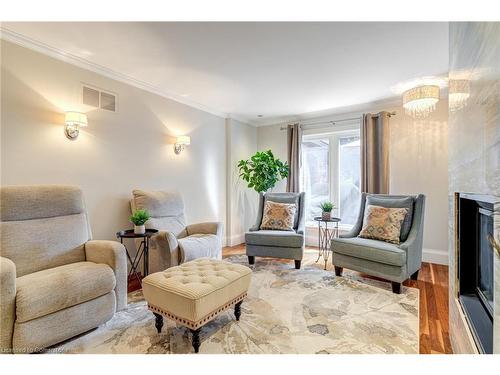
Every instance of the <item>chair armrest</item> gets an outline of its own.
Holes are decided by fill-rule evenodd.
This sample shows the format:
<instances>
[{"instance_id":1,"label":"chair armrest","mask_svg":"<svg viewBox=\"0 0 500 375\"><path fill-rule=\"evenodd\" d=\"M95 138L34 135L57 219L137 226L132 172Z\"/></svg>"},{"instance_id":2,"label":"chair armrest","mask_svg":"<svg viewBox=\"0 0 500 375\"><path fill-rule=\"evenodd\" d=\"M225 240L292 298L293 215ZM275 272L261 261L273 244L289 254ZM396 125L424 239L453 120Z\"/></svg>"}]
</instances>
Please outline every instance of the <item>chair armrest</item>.
<instances>
[{"instance_id":1,"label":"chair armrest","mask_svg":"<svg viewBox=\"0 0 500 375\"><path fill-rule=\"evenodd\" d=\"M398 248L405 250L407 254L407 268L410 275L421 268L422 257L423 241L424 220L425 202L425 196L420 193L417 197L414 210L414 214L412 226L406 241L400 244Z\"/></svg>"},{"instance_id":2,"label":"chair armrest","mask_svg":"<svg viewBox=\"0 0 500 375\"><path fill-rule=\"evenodd\" d=\"M0 315L1 319L0 332L0 353L10 353L12 350L12 340L16 316L15 313L16 287L16 265L9 259L4 257L0 257Z\"/></svg>"},{"instance_id":3,"label":"chair armrest","mask_svg":"<svg viewBox=\"0 0 500 375\"><path fill-rule=\"evenodd\" d=\"M249 230L250 232L259 231L260 229L258 225L253 225L253 226L249 228Z\"/></svg>"},{"instance_id":4,"label":"chair armrest","mask_svg":"<svg viewBox=\"0 0 500 375\"><path fill-rule=\"evenodd\" d=\"M401 249L405 250L409 254L413 252L418 251L418 248L420 248L420 253L422 250L422 237L417 229L412 228L405 242L400 243L398 247Z\"/></svg>"},{"instance_id":5,"label":"chair armrest","mask_svg":"<svg viewBox=\"0 0 500 375\"><path fill-rule=\"evenodd\" d=\"M408 236L407 240L399 245L399 248L405 250L406 254L408 271L411 274L420 269L422 260L423 237L421 231L415 230L414 231L413 227Z\"/></svg>"},{"instance_id":6,"label":"chair armrest","mask_svg":"<svg viewBox=\"0 0 500 375\"><path fill-rule=\"evenodd\" d=\"M115 274L116 282L115 290L116 298L116 310L119 311L127 306L127 260L125 247L121 244L115 241L97 240L90 240L85 245L86 260L92 262L106 264L111 267Z\"/></svg>"},{"instance_id":7,"label":"chair armrest","mask_svg":"<svg viewBox=\"0 0 500 375\"><path fill-rule=\"evenodd\" d=\"M151 236L150 249L157 252L158 260L158 265L159 269L163 270L171 267L179 265L180 258L180 253L179 246L177 238L173 232L161 230L157 234L152 237Z\"/></svg>"},{"instance_id":8,"label":"chair armrest","mask_svg":"<svg viewBox=\"0 0 500 375\"><path fill-rule=\"evenodd\" d=\"M186 229L188 235L197 234L213 234L222 239L223 229L223 224L220 222L203 222L205 223L200 223L188 225Z\"/></svg>"},{"instance_id":9,"label":"chair armrest","mask_svg":"<svg viewBox=\"0 0 500 375\"><path fill-rule=\"evenodd\" d=\"M296 231L297 234L304 235L305 233L305 222L303 219L299 224Z\"/></svg>"}]
</instances>

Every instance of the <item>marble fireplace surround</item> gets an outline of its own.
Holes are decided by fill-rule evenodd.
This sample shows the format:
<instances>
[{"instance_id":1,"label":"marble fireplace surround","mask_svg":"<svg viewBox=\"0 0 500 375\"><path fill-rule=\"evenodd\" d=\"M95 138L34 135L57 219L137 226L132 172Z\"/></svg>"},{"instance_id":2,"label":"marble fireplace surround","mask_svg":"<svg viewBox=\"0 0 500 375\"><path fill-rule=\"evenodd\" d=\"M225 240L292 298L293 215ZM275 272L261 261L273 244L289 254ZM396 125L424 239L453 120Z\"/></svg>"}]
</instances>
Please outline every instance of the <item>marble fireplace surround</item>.
<instances>
[{"instance_id":1,"label":"marble fireplace surround","mask_svg":"<svg viewBox=\"0 0 500 375\"><path fill-rule=\"evenodd\" d=\"M462 192L500 196L500 23L460 23L450 23L450 68L449 79L466 79L470 81L470 95L464 107L456 111L450 111L449 116L448 148L449 156L449 266L450 273L449 310L450 337L454 353L478 353L477 349L467 321L457 297L457 251L455 214L456 210L455 193ZM496 252L494 268L494 324L493 353L500 353L500 256ZM500 208L495 207L494 220L494 236L500 241Z\"/></svg>"}]
</instances>

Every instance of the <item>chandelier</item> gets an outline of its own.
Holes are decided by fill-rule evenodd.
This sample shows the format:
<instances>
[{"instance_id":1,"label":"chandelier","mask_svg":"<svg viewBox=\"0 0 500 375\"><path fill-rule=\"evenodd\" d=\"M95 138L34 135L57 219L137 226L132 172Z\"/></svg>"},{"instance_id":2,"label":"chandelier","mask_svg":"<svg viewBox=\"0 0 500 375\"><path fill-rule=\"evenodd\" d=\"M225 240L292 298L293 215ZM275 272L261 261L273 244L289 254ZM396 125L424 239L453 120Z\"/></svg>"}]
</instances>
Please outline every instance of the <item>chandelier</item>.
<instances>
[{"instance_id":1,"label":"chandelier","mask_svg":"<svg viewBox=\"0 0 500 375\"><path fill-rule=\"evenodd\" d=\"M470 95L470 81L465 79L457 80L451 80L450 78L449 85L449 107L450 111L456 111L460 110L464 108Z\"/></svg>"},{"instance_id":2,"label":"chandelier","mask_svg":"<svg viewBox=\"0 0 500 375\"><path fill-rule=\"evenodd\" d=\"M402 96L403 100L403 107L405 108L405 112L415 118L420 118L428 116L431 112L435 110L437 102L439 101L440 93L440 88L436 85L425 85L421 86L415 87L404 92Z\"/></svg>"}]
</instances>

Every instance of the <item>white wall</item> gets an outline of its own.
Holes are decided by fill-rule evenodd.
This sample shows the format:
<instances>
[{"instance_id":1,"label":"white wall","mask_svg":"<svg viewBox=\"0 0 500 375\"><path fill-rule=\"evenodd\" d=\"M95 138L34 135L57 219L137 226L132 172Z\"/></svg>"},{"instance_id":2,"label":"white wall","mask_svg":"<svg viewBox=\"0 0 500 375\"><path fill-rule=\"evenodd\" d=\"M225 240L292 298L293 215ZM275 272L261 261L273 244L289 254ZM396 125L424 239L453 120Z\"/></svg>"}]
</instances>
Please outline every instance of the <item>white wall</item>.
<instances>
[{"instance_id":1,"label":"white wall","mask_svg":"<svg viewBox=\"0 0 500 375\"><path fill-rule=\"evenodd\" d=\"M226 178L225 133L224 119L127 85L7 42L2 41L1 118L1 184L70 184L80 186L83 190L89 212L94 238L103 239L115 239L115 231L132 226L128 223L129 209L128 202L133 188L172 190L179 190L184 197L188 222L211 220L225 221ZM114 113L80 107L81 81L118 94L118 112ZM89 125L74 142L66 139L63 132L64 114L66 110L87 110ZM180 156L173 153L173 137L181 134L191 136L191 144Z\"/></svg>"},{"instance_id":2,"label":"white wall","mask_svg":"<svg viewBox=\"0 0 500 375\"><path fill-rule=\"evenodd\" d=\"M399 114L391 118L390 181L390 192L394 194L415 194L422 193L426 195L426 200L424 230L424 260L436 263L447 264L448 260L448 173L448 104L447 100L441 100L436 109L429 117L421 120L416 120L405 114L402 108L391 108Z\"/></svg>"},{"instance_id":3,"label":"white wall","mask_svg":"<svg viewBox=\"0 0 500 375\"><path fill-rule=\"evenodd\" d=\"M247 188L247 184L239 178L239 172L237 166L239 160L247 159L253 155L257 150L257 128L233 119L226 119L227 151L227 184L227 224L227 244L233 246L244 242L244 233L254 224L257 213L258 201L258 194L252 189Z\"/></svg>"},{"instance_id":4,"label":"white wall","mask_svg":"<svg viewBox=\"0 0 500 375\"><path fill-rule=\"evenodd\" d=\"M257 145L258 151L264 151L271 150L276 158L278 158L283 161L287 161L287 130L280 130L280 127L286 124L278 124L276 125L257 127ZM273 190L276 192L286 192L286 179L285 179L278 182Z\"/></svg>"},{"instance_id":5,"label":"white wall","mask_svg":"<svg viewBox=\"0 0 500 375\"><path fill-rule=\"evenodd\" d=\"M447 218L448 201L447 194L448 185L447 168L447 134L448 104L446 100L441 100L436 110L427 118L423 120L416 120L405 114L402 106L383 108L368 108L364 111L376 113L381 110L396 111L397 115L390 118L391 135L390 144L390 193L395 194L413 194L422 193L426 195L426 205L424 235L424 261L447 264L447 245L448 241ZM279 157L286 160L286 131L281 131L280 128L283 124L258 127L258 150L270 149ZM317 245L317 231L313 229L307 231L307 243L311 245ZM327 120L335 120L359 116L360 112L354 113L330 115ZM275 187L275 191L286 191L284 182Z\"/></svg>"}]
</instances>

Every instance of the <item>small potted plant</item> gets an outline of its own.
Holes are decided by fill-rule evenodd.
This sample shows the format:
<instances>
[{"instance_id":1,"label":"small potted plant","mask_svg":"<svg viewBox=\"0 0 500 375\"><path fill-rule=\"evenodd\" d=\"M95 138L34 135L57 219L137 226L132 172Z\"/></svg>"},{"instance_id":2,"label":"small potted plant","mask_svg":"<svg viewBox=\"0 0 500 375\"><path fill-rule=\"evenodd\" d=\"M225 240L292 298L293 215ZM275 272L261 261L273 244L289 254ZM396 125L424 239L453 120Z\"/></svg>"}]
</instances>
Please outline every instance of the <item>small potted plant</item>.
<instances>
[{"instance_id":1,"label":"small potted plant","mask_svg":"<svg viewBox=\"0 0 500 375\"><path fill-rule=\"evenodd\" d=\"M325 220L330 220L331 218L331 212L335 207L335 206L332 202L328 201L327 201L320 204L320 208L322 209L322 219Z\"/></svg>"},{"instance_id":2,"label":"small potted plant","mask_svg":"<svg viewBox=\"0 0 500 375\"><path fill-rule=\"evenodd\" d=\"M131 215L129 219L134 225L134 233L137 234L145 234L146 231L145 224L150 218L150 213L146 210L136 210L133 215Z\"/></svg>"}]
</instances>

